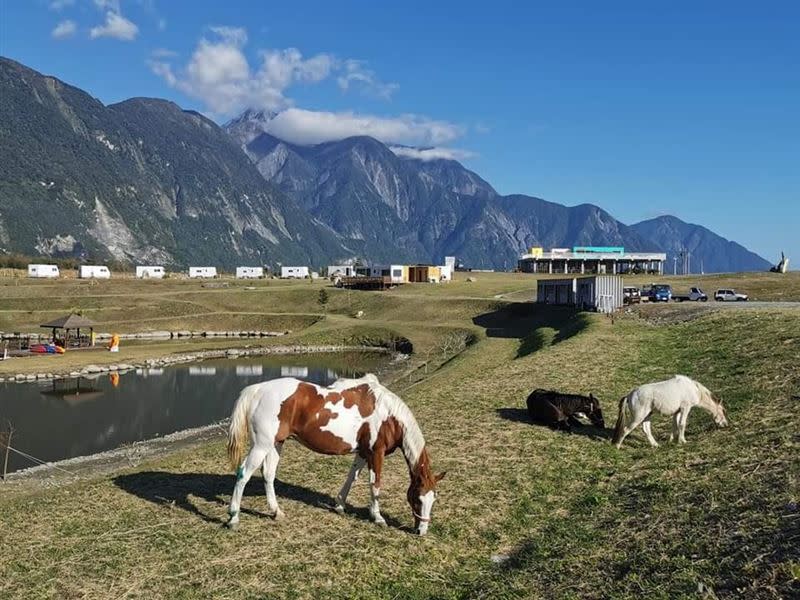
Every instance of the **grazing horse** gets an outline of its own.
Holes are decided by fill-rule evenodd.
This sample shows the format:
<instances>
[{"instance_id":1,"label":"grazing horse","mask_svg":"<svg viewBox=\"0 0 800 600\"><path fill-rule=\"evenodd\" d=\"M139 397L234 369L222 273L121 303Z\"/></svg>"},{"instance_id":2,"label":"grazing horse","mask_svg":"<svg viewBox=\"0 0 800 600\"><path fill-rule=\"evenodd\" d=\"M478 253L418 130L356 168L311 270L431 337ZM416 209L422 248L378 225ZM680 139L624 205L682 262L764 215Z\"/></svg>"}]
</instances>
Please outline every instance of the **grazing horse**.
<instances>
[{"instance_id":1,"label":"grazing horse","mask_svg":"<svg viewBox=\"0 0 800 600\"><path fill-rule=\"evenodd\" d=\"M371 490L370 514L376 524L386 525L378 507L384 457L400 447L408 465L410 480L407 496L415 522L416 532L423 536L427 531L437 483L444 477L444 473L434 475L423 435L412 413L403 401L380 383L371 373L360 379L340 379L327 388L293 378L281 378L246 387L240 394L232 414L228 438L228 454L232 467L237 469L237 477L228 512L230 516L228 527L235 528L239 521L240 502L246 485L255 470L261 465L264 478L268 505L275 519L284 517L275 496L274 481L283 443L290 436L315 452L331 455L356 454L349 474L336 498L336 512L343 513L350 488L364 466L368 465ZM252 434L252 446L245 459L248 434Z\"/></svg>"},{"instance_id":2,"label":"grazing horse","mask_svg":"<svg viewBox=\"0 0 800 600\"><path fill-rule=\"evenodd\" d=\"M641 424L644 432L651 446L655 447L659 445L652 435L650 419L652 413L655 409L662 414L673 416L673 427L670 441L677 439L677 443L686 443L685 433L689 412L696 405L712 414L718 427L726 427L728 423L722 403L716 396L700 383L682 375L677 375L670 379L640 386L619 401L619 414L612 443L619 449L626 436ZM626 410L631 413L626 426Z\"/></svg>"},{"instance_id":3,"label":"grazing horse","mask_svg":"<svg viewBox=\"0 0 800 600\"><path fill-rule=\"evenodd\" d=\"M595 427L603 429L605 426L601 408L599 403L591 393L588 397L572 394L565 394L559 392L536 389L527 397L527 407L530 418L535 422L570 432L573 425L580 426L584 425L575 417L575 413L581 413L587 416Z\"/></svg>"}]
</instances>

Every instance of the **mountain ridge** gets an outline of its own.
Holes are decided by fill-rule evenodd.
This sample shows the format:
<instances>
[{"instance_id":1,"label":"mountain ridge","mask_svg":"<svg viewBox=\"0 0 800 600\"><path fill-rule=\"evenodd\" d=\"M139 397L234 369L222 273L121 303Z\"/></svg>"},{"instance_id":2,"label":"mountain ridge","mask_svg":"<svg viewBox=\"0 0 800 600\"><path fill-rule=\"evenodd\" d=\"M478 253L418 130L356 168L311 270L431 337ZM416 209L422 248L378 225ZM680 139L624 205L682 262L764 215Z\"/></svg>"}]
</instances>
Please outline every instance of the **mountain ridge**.
<instances>
[{"instance_id":1,"label":"mountain ridge","mask_svg":"<svg viewBox=\"0 0 800 600\"><path fill-rule=\"evenodd\" d=\"M293 262L317 265L358 257L373 262L438 262L448 254L475 268L513 268L520 253L530 246L620 245L633 250L665 251L671 256L685 247L707 270L767 269L770 263L738 244L720 237L707 228L665 218L626 225L598 206L586 204L570 207L524 194L500 195L487 181L455 160L443 157L419 159L365 135L309 146L294 145L268 133L268 123L276 114L249 110L221 127L203 115L160 98L136 97L106 106L85 91L0 56L0 165L0 251L134 262L160 262L177 267L207 262L228 268L240 263L272 264Z\"/></svg>"}]
</instances>

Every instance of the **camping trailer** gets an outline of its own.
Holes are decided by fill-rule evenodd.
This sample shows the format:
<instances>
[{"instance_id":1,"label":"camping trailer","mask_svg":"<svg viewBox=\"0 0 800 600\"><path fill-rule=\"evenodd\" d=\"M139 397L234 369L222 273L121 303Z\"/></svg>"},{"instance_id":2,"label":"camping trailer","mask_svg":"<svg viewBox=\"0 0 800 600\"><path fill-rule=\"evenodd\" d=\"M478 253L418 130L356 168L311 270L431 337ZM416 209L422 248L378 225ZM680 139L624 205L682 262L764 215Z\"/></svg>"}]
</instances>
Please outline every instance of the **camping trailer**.
<instances>
[{"instance_id":1,"label":"camping trailer","mask_svg":"<svg viewBox=\"0 0 800 600\"><path fill-rule=\"evenodd\" d=\"M137 278L142 279L162 279L165 275L165 271L163 266L136 266L136 269L135 273Z\"/></svg>"},{"instance_id":2,"label":"camping trailer","mask_svg":"<svg viewBox=\"0 0 800 600\"><path fill-rule=\"evenodd\" d=\"M327 267L327 273L328 277L351 277L355 276L355 267L351 265L332 265Z\"/></svg>"},{"instance_id":3,"label":"camping trailer","mask_svg":"<svg viewBox=\"0 0 800 600\"><path fill-rule=\"evenodd\" d=\"M237 279L255 279L264 277L264 271L263 267L254 267L242 266L236 268L236 273L235 275Z\"/></svg>"},{"instance_id":4,"label":"camping trailer","mask_svg":"<svg viewBox=\"0 0 800 600\"><path fill-rule=\"evenodd\" d=\"M217 277L217 271L216 267L189 267L189 278L212 278Z\"/></svg>"},{"instance_id":5,"label":"camping trailer","mask_svg":"<svg viewBox=\"0 0 800 600\"><path fill-rule=\"evenodd\" d=\"M30 264L28 267L28 277L35 278L57 278L61 275L58 266L45 264Z\"/></svg>"},{"instance_id":6,"label":"camping trailer","mask_svg":"<svg viewBox=\"0 0 800 600\"><path fill-rule=\"evenodd\" d=\"M298 279L309 278L310 276L309 268L306 266L291 266L289 267L281 267L281 278L287 279L288 278L296 278Z\"/></svg>"},{"instance_id":7,"label":"camping trailer","mask_svg":"<svg viewBox=\"0 0 800 600\"><path fill-rule=\"evenodd\" d=\"M83 279L109 279L111 274L107 266L93 265L80 265L78 271L78 278Z\"/></svg>"}]
</instances>

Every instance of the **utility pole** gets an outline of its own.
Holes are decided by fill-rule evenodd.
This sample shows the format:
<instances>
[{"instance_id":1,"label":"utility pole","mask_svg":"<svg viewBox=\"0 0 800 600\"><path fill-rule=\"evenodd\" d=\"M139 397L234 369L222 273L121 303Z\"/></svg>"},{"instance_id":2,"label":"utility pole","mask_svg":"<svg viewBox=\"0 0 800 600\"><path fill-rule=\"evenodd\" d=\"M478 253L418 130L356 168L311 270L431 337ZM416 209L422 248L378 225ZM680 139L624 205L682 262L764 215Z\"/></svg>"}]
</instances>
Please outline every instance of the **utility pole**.
<instances>
[{"instance_id":1,"label":"utility pole","mask_svg":"<svg viewBox=\"0 0 800 600\"><path fill-rule=\"evenodd\" d=\"M678 258L677 255L674 255L673 258L673 275L676 275L677 273L677 262Z\"/></svg>"}]
</instances>

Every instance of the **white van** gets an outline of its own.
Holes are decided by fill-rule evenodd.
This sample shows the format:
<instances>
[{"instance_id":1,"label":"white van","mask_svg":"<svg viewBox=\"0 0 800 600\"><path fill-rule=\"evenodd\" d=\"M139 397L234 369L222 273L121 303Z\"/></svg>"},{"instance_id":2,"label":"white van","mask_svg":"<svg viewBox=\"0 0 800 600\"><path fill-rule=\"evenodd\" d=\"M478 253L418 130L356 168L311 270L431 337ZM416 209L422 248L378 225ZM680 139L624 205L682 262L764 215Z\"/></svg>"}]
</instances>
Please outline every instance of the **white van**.
<instances>
[{"instance_id":1,"label":"white van","mask_svg":"<svg viewBox=\"0 0 800 600\"><path fill-rule=\"evenodd\" d=\"M78 272L78 277L82 279L109 279L111 274L108 267L95 265L80 265Z\"/></svg>"},{"instance_id":2,"label":"white van","mask_svg":"<svg viewBox=\"0 0 800 600\"><path fill-rule=\"evenodd\" d=\"M165 271L163 266L136 266L136 277L142 279L162 279L165 275Z\"/></svg>"},{"instance_id":3,"label":"white van","mask_svg":"<svg viewBox=\"0 0 800 600\"><path fill-rule=\"evenodd\" d=\"M299 278L297 279L309 278L310 276L309 268L306 266L296 266L294 267L281 267L281 278Z\"/></svg>"},{"instance_id":4,"label":"white van","mask_svg":"<svg viewBox=\"0 0 800 600\"><path fill-rule=\"evenodd\" d=\"M189 278L212 278L217 277L217 271L216 267L189 267Z\"/></svg>"},{"instance_id":5,"label":"white van","mask_svg":"<svg viewBox=\"0 0 800 600\"><path fill-rule=\"evenodd\" d=\"M264 275L264 271L263 267L251 267L244 266L236 268L236 275L235 275L237 279L253 279L262 278Z\"/></svg>"},{"instance_id":6,"label":"white van","mask_svg":"<svg viewBox=\"0 0 800 600\"><path fill-rule=\"evenodd\" d=\"M35 278L57 278L61 275L58 266L45 264L30 264L28 267L28 277Z\"/></svg>"}]
</instances>

